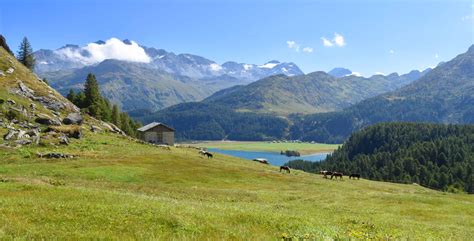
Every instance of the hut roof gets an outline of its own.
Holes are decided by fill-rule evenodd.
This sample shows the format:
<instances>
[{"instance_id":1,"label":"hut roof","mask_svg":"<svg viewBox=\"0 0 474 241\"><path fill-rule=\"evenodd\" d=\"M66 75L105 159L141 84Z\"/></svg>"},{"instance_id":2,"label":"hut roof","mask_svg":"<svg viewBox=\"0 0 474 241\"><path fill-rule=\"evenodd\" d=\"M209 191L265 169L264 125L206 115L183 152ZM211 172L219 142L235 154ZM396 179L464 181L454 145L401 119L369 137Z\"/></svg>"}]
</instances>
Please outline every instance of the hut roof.
<instances>
[{"instance_id":1,"label":"hut roof","mask_svg":"<svg viewBox=\"0 0 474 241\"><path fill-rule=\"evenodd\" d=\"M161 126L160 125L172 131L176 131L174 129L162 123L157 122L154 122L150 123L137 129L138 131L143 132L147 131L157 126Z\"/></svg>"}]
</instances>

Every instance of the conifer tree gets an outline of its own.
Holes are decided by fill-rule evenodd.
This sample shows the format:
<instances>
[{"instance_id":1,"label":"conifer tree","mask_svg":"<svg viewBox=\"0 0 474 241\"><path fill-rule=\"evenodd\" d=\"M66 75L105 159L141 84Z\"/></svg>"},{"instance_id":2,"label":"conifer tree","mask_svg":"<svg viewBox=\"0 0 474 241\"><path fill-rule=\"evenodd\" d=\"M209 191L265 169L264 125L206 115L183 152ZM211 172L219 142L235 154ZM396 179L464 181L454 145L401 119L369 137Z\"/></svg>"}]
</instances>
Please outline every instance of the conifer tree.
<instances>
[{"instance_id":1,"label":"conifer tree","mask_svg":"<svg viewBox=\"0 0 474 241\"><path fill-rule=\"evenodd\" d=\"M117 105L113 105L112 114L112 123L116 125L117 126L121 126L120 117L120 111Z\"/></svg>"},{"instance_id":2,"label":"conifer tree","mask_svg":"<svg viewBox=\"0 0 474 241\"><path fill-rule=\"evenodd\" d=\"M94 75L90 73L89 73L87 77L86 82L84 86L84 95L85 93L84 105L88 108L89 114L99 119L101 119L101 104L102 106L101 96L99 91L99 87L96 79Z\"/></svg>"},{"instance_id":3,"label":"conifer tree","mask_svg":"<svg viewBox=\"0 0 474 241\"><path fill-rule=\"evenodd\" d=\"M76 102L76 95L74 91L75 90L70 89L68 95L65 97L74 104L77 105Z\"/></svg>"},{"instance_id":4,"label":"conifer tree","mask_svg":"<svg viewBox=\"0 0 474 241\"><path fill-rule=\"evenodd\" d=\"M31 45L26 37L24 37L19 47L19 52L18 50L17 57L18 61L31 70L33 70L35 65L35 59L33 55L33 50L31 46Z\"/></svg>"}]
</instances>

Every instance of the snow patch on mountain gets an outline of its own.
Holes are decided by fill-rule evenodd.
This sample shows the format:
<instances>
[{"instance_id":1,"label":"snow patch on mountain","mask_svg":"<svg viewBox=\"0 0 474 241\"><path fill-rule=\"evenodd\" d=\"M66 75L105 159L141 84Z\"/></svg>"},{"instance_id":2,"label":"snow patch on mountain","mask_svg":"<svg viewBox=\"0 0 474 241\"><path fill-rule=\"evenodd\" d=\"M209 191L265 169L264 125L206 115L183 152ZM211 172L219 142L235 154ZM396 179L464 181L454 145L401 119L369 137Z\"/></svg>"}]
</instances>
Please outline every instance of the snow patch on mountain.
<instances>
[{"instance_id":1,"label":"snow patch on mountain","mask_svg":"<svg viewBox=\"0 0 474 241\"><path fill-rule=\"evenodd\" d=\"M279 64L275 63L269 63L271 62L267 63L263 65L257 66L260 68L264 68L271 69L275 67L275 66Z\"/></svg>"},{"instance_id":2,"label":"snow patch on mountain","mask_svg":"<svg viewBox=\"0 0 474 241\"><path fill-rule=\"evenodd\" d=\"M218 65L220 64L212 63L214 64L210 64L210 67L212 71L217 71L215 72L222 70L222 66Z\"/></svg>"}]
</instances>

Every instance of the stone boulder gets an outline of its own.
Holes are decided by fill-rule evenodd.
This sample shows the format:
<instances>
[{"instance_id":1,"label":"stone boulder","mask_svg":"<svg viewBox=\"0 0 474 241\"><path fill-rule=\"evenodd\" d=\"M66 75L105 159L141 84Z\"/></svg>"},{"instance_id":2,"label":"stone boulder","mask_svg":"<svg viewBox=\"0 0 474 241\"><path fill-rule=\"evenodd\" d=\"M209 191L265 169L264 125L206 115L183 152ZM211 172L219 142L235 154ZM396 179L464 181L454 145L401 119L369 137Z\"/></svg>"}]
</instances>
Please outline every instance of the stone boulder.
<instances>
[{"instance_id":1,"label":"stone boulder","mask_svg":"<svg viewBox=\"0 0 474 241\"><path fill-rule=\"evenodd\" d=\"M10 140L17 132L14 130L10 129L8 133L4 136L4 140Z\"/></svg>"},{"instance_id":2,"label":"stone boulder","mask_svg":"<svg viewBox=\"0 0 474 241\"><path fill-rule=\"evenodd\" d=\"M67 125L81 125L83 121L83 118L81 114L79 113L70 113L63 119L63 123Z\"/></svg>"},{"instance_id":3,"label":"stone boulder","mask_svg":"<svg viewBox=\"0 0 474 241\"><path fill-rule=\"evenodd\" d=\"M40 124L47 125L54 125L58 126L62 124L61 123L60 121L49 116L45 114L40 113L36 115L38 116L37 117L34 121Z\"/></svg>"},{"instance_id":4,"label":"stone boulder","mask_svg":"<svg viewBox=\"0 0 474 241\"><path fill-rule=\"evenodd\" d=\"M64 145L69 145L69 140L67 136L63 135L64 136L60 136L59 139L59 144Z\"/></svg>"},{"instance_id":5,"label":"stone boulder","mask_svg":"<svg viewBox=\"0 0 474 241\"><path fill-rule=\"evenodd\" d=\"M16 139L15 144L20 145L28 145L32 143L32 141L28 139L20 139L22 140L17 140Z\"/></svg>"}]
</instances>

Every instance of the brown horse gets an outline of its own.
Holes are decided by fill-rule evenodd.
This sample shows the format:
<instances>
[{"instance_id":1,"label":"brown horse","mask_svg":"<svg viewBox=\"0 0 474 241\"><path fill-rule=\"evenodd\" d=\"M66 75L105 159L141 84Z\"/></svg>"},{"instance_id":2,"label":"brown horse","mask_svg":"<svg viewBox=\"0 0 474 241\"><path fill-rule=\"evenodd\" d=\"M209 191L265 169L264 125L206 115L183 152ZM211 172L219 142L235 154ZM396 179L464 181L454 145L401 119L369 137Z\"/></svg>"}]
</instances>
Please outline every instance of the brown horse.
<instances>
[{"instance_id":1,"label":"brown horse","mask_svg":"<svg viewBox=\"0 0 474 241\"><path fill-rule=\"evenodd\" d=\"M357 178L359 181L360 177L360 174L351 174L350 176L349 174L349 179L353 178L353 179Z\"/></svg>"},{"instance_id":2,"label":"brown horse","mask_svg":"<svg viewBox=\"0 0 474 241\"><path fill-rule=\"evenodd\" d=\"M337 180L337 177L339 177L342 181L343 177L343 173L337 172L333 172L331 176L331 178L332 180L334 176Z\"/></svg>"},{"instance_id":3,"label":"brown horse","mask_svg":"<svg viewBox=\"0 0 474 241\"><path fill-rule=\"evenodd\" d=\"M287 173L290 173L290 167L288 166L280 166L280 172L282 172L282 170L286 170Z\"/></svg>"}]
</instances>

